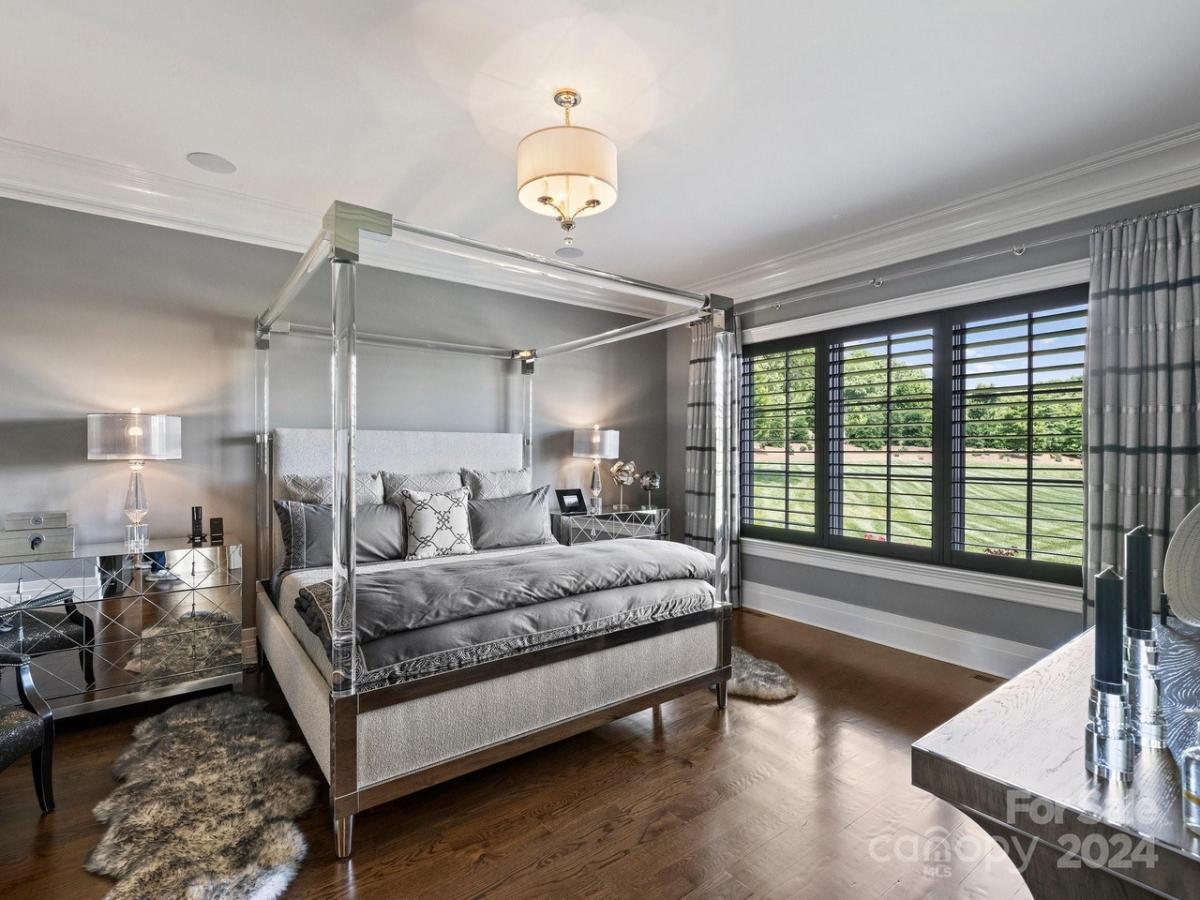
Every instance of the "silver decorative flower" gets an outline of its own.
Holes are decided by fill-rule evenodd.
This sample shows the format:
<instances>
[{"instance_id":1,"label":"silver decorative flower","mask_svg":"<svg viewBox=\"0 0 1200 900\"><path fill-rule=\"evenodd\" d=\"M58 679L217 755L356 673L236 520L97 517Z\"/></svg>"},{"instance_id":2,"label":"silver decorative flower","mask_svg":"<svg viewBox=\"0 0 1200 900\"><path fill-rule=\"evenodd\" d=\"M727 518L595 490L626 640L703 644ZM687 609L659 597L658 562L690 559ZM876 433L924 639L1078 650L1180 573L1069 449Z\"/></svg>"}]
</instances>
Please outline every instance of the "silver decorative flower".
<instances>
[{"instance_id":1,"label":"silver decorative flower","mask_svg":"<svg viewBox=\"0 0 1200 900\"><path fill-rule=\"evenodd\" d=\"M629 486L633 484L638 476L636 468L636 463L632 460L625 462L619 461L614 463L610 469L611 476L616 484L623 486Z\"/></svg>"},{"instance_id":2,"label":"silver decorative flower","mask_svg":"<svg viewBox=\"0 0 1200 900\"><path fill-rule=\"evenodd\" d=\"M661 486L661 478L660 474L652 470L648 470L641 475L641 487L645 490L650 491L659 489Z\"/></svg>"}]
</instances>

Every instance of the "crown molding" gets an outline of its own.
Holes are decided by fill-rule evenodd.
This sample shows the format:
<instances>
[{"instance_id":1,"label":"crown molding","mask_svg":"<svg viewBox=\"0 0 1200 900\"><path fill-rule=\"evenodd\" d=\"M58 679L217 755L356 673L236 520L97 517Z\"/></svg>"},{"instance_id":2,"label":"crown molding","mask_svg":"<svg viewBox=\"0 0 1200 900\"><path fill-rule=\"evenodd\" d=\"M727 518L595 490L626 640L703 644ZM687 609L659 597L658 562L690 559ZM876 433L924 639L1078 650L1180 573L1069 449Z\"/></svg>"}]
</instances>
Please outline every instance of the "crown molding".
<instances>
[{"instance_id":1,"label":"crown molding","mask_svg":"<svg viewBox=\"0 0 1200 900\"><path fill-rule=\"evenodd\" d=\"M826 331L861 324L872 323L1051 289L1086 283L1090 276L1090 260L1085 258L963 284L750 327L744 330L743 339L747 344Z\"/></svg>"},{"instance_id":2,"label":"crown molding","mask_svg":"<svg viewBox=\"0 0 1200 900\"><path fill-rule=\"evenodd\" d=\"M1125 204L1200 185L1200 125L1194 125L921 213L767 260L689 285L692 290L722 294L744 302L884 267L1078 217L1099 213Z\"/></svg>"},{"instance_id":3,"label":"crown molding","mask_svg":"<svg viewBox=\"0 0 1200 900\"><path fill-rule=\"evenodd\" d=\"M16 141L0 138L0 197L30 202L303 254L321 226L324 210L310 210L282 204L234 191ZM372 242L365 260L368 265L444 280L646 318L662 315L678 308L655 300L573 283L564 277L548 278L542 286L531 281L527 268L481 265L466 267L454 255L417 254L399 240L388 242Z\"/></svg>"}]
</instances>

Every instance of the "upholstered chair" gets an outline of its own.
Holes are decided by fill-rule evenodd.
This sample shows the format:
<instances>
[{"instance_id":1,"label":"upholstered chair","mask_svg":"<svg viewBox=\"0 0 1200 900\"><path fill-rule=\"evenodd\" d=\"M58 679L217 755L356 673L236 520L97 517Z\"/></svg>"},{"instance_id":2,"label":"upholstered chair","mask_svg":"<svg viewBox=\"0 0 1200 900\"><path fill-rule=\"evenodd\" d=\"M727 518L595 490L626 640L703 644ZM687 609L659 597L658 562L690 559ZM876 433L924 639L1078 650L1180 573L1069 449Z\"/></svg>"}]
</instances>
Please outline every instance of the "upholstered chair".
<instances>
[{"instance_id":1,"label":"upholstered chair","mask_svg":"<svg viewBox=\"0 0 1200 900\"><path fill-rule=\"evenodd\" d=\"M95 684L94 663L95 630L93 622L75 606L73 591L65 590L0 608L0 652L4 652L37 656L57 651L74 650L78 652L80 666L86 687L90 689Z\"/></svg>"},{"instance_id":2,"label":"upholstered chair","mask_svg":"<svg viewBox=\"0 0 1200 900\"><path fill-rule=\"evenodd\" d=\"M31 756L35 789L40 807L45 813L54 810L52 782L52 757L54 733L53 713L48 704L38 693L33 682L29 656L0 651L0 671L16 670L18 692L21 702L20 706L0 707L0 770L7 768L27 754Z\"/></svg>"}]
</instances>

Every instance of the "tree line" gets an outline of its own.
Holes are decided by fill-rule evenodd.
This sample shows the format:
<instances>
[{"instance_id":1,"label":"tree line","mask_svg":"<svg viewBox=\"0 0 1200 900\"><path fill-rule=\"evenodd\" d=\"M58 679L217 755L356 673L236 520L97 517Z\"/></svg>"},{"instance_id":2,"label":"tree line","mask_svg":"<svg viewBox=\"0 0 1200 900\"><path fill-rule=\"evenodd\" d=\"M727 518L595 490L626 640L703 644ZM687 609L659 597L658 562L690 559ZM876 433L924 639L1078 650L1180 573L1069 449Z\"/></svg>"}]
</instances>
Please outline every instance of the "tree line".
<instances>
[{"instance_id":1,"label":"tree line","mask_svg":"<svg viewBox=\"0 0 1200 900\"><path fill-rule=\"evenodd\" d=\"M792 366L788 366L785 352L753 359L750 396L752 440L759 446L779 447L789 443L803 450L812 450L816 429L815 352L811 350L790 351ZM886 358L863 349L848 354L843 362L842 387L844 440L862 450L879 451L887 447L888 415L882 404L888 399ZM1021 386L1001 386L982 382L966 390L966 448L973 451L1024 452L1029 421L1029 400ZM1032 410L1034 452L1078 456L1082 451L1082 376L1072 377L1037 383ZM921 450L932 448L932 378L928 366L901 364L891 369L891 445ZM782 406L786 397L792 405L788 415L768 411L771 406Z\"/></svg>"}]
</instances>

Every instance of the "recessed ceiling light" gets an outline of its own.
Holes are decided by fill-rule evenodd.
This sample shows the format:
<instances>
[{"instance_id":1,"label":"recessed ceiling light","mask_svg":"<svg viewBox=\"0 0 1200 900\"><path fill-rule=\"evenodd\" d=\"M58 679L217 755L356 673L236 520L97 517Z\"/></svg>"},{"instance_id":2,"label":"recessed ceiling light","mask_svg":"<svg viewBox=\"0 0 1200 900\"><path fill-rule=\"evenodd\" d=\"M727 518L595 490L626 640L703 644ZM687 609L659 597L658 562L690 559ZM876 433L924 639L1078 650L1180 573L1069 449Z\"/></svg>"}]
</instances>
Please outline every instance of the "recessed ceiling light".
<instances>
[{"instance_id":1,"label":"recessed ceiling light","mask_svg":"<svg viewBox=\"0 0 1200 900\"><path fill-rule=\"evenodd\" d=\"M207 152L192 152L187 154L186 158L189 163L203 170L218 174L232 174L238 170L233 163L221 156Z\"/></svg>"}]
</instances>

